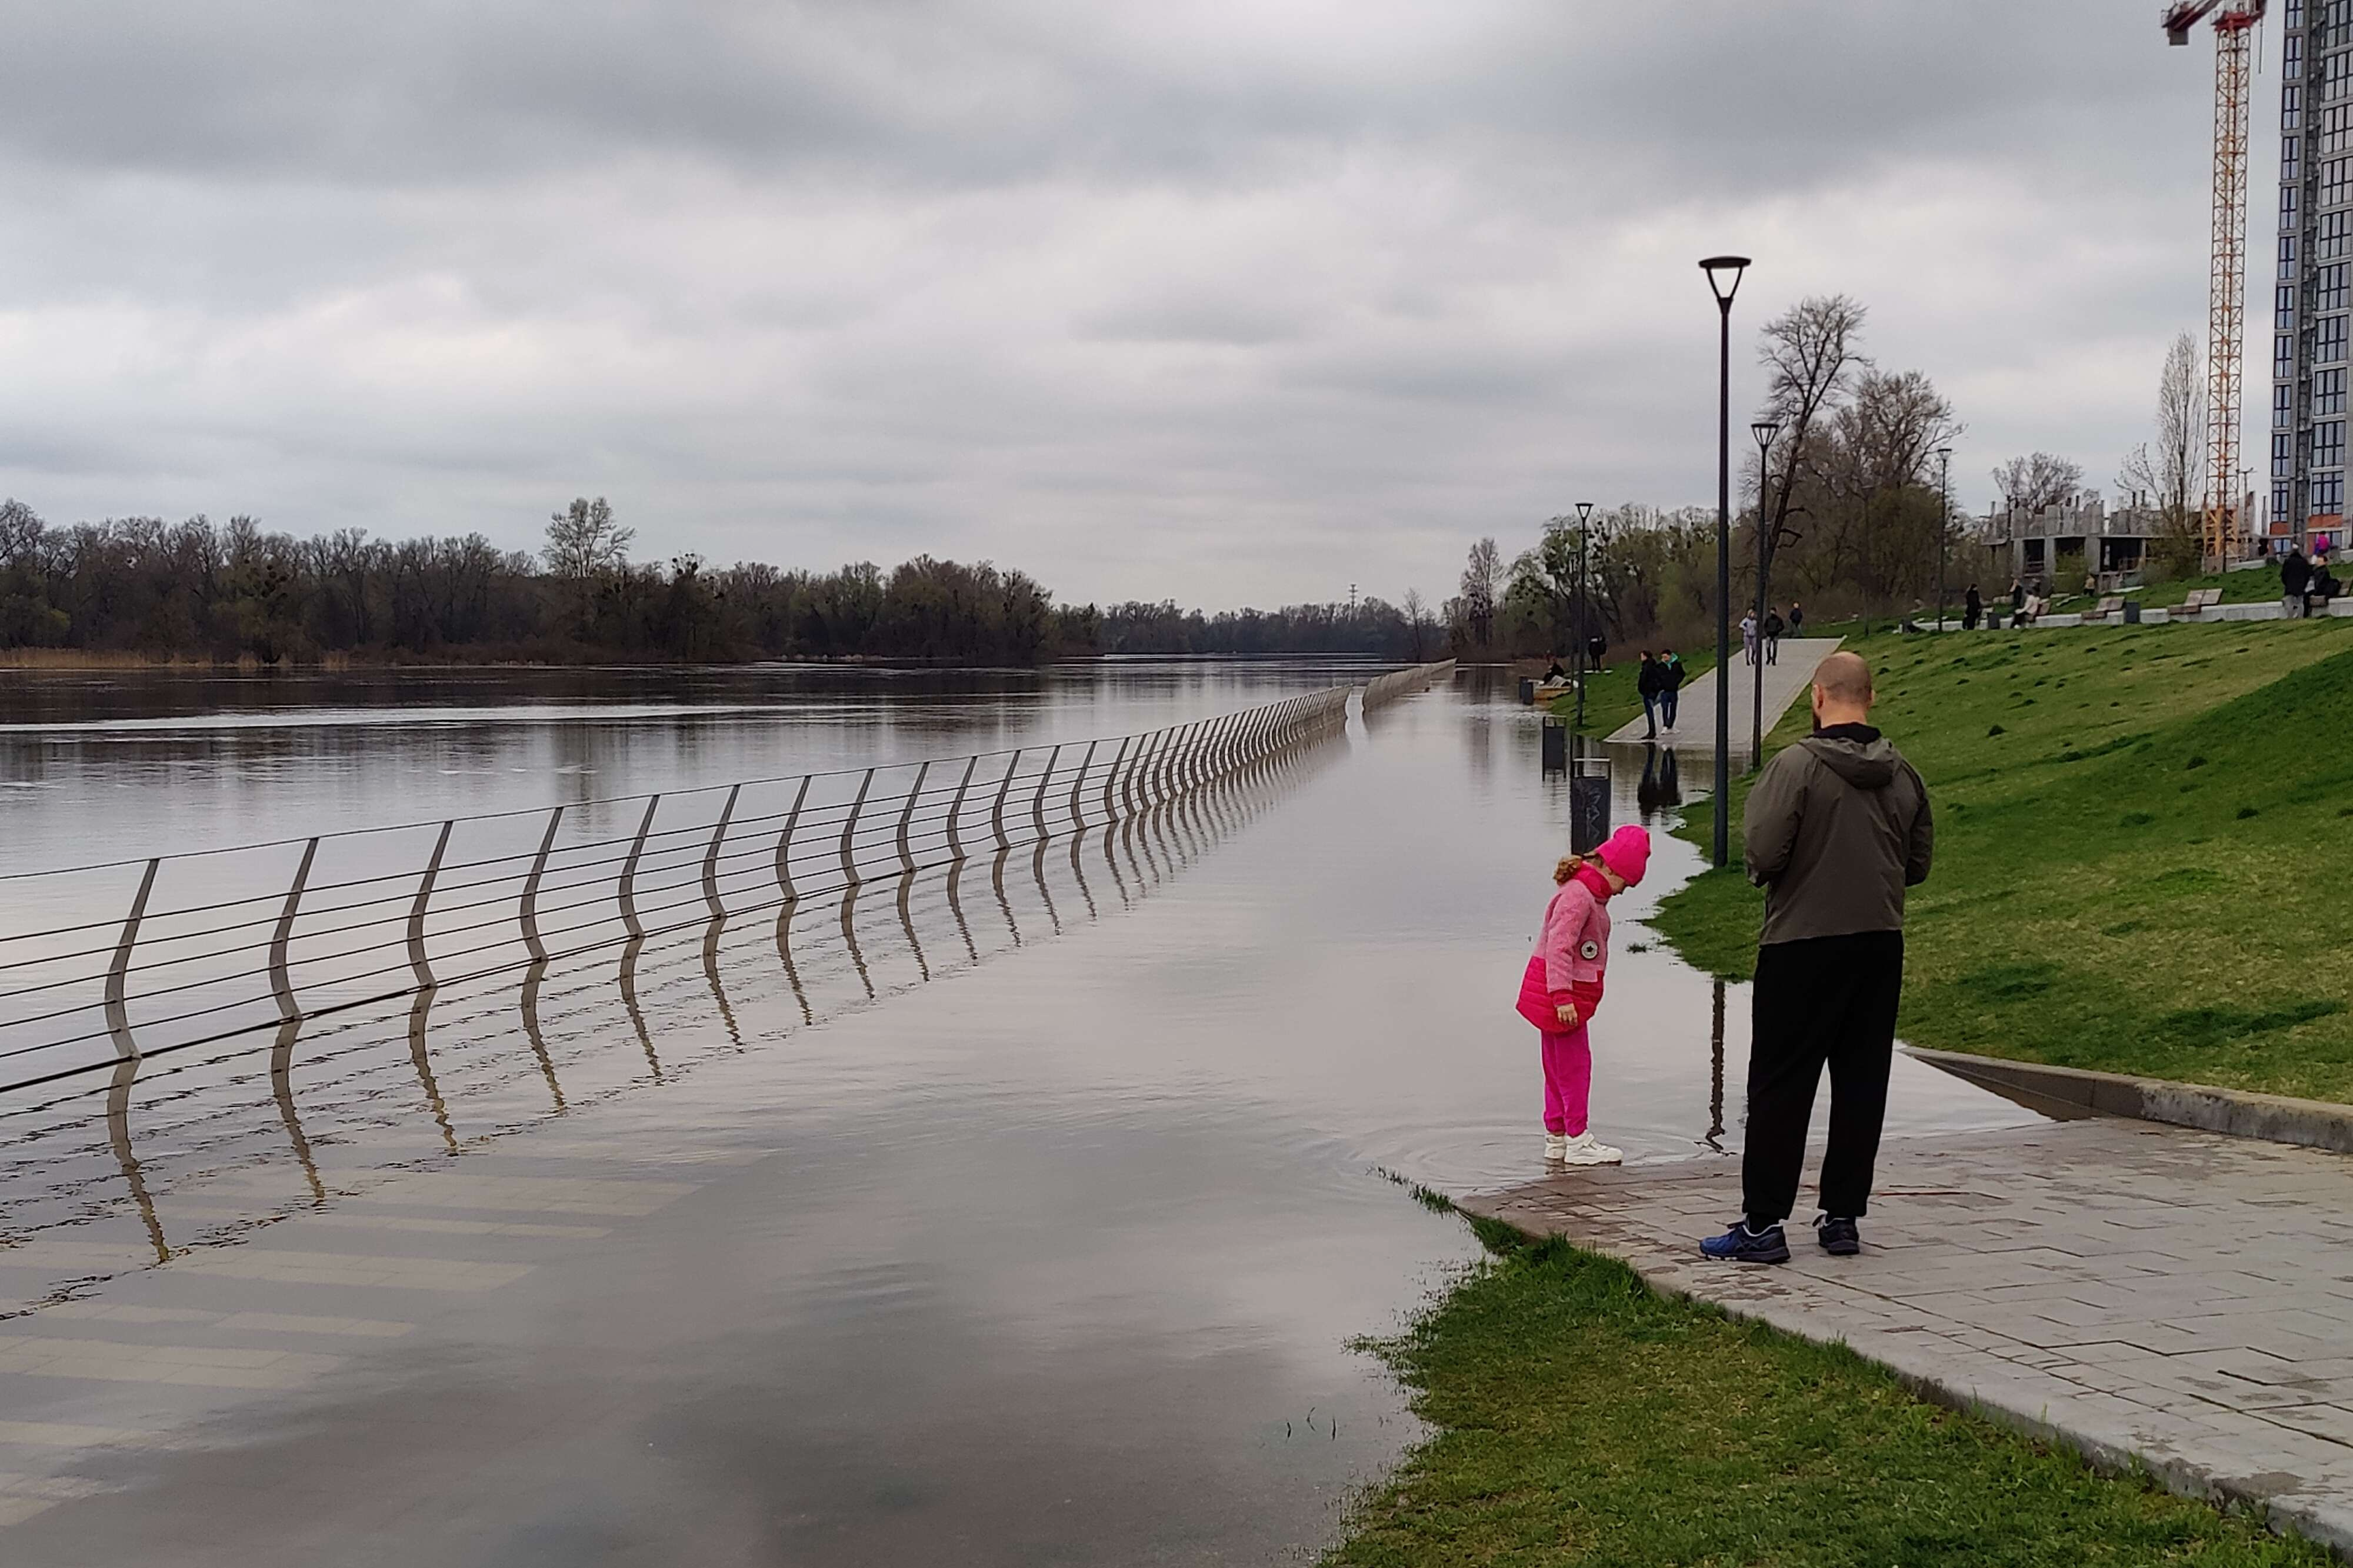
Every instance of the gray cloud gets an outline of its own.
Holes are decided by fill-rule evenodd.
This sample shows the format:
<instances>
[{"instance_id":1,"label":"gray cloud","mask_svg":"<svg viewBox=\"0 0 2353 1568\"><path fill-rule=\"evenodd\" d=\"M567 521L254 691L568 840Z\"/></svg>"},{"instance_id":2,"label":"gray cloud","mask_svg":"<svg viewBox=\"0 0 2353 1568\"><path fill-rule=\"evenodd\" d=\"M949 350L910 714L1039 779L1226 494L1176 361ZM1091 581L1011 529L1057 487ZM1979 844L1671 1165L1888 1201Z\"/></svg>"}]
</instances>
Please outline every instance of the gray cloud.
<instances>
[{"instance_id":1,"label":"gray cloud","mask_svg":"<svg viewBox=\"0 0 2353 1568\"><path fill-rule=\"evenodd\" d=\"M1220 603L1448 587L1470 537L1519 538L1577 499L1695 501L1713 494L1713 315L1692 258L1726 246L1759 258L1738 312L1743 335L1801 294L1842 289L1871 303L1873 351L1936 378L1971 426L1955 466L1961 500L1981 501L1983 470L2013 449L2061 449L2103 478L2146 424L2165 340L2203 322L2208 49L2167 50L2144 5L1679 2L1630 6L1261 1L1179 7L1100 4L430 4L363 11L229 0L215 5L5 5L0 269L0 485L54 517L253 510L275 527L469 531L528 547L549 509L575 492L610 494L649 549L821 563L928 550L1023 563L1072 597L1174 596Z\"/></svg>"}]
</instances>

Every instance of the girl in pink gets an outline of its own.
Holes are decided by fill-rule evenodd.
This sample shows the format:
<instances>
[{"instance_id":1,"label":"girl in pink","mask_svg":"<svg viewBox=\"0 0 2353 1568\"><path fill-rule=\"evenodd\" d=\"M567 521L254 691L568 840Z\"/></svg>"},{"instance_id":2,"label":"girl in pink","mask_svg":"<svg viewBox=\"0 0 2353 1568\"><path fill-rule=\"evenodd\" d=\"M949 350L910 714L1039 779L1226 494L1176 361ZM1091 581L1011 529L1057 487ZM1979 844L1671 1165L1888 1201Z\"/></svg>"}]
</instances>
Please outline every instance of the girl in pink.
<instances>
[{"instance_id":1,"label":"girl in pink","mask_svg":"<svg viewBox=\"0 0 2353 1568\"><path fill-rule=\"evenodd\" d=\"M1540 1031L1545 1086L1546 1156L1548 1161L1581 1165L1620 1163L1623 1152L1597 1142L1588 1131L1588 1110L1591 1067L1588 1026L1603 996L1611 925L1607 900L1642 879L1650 852L1648 829L1630 825L1620 828L1588 858L1572 855L1558 861L1553 875L1558 889L1546 909L1535 948L1525 971L1517 1011Z\"/></svg>"}]
</instances>

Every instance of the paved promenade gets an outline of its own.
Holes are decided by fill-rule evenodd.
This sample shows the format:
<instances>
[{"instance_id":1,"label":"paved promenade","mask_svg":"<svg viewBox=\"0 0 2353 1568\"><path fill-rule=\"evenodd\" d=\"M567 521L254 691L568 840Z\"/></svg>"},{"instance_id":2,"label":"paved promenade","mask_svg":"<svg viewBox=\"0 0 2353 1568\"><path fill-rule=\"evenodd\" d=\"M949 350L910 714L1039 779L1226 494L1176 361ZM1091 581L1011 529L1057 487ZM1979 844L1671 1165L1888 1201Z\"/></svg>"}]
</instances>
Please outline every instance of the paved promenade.
<instances>
[{"instance_id":1,"label":"paved promenade","mask_svg":"<svg viewBox=\"0 0 2353 1568\"><path fill-rule=\"evenodd\" d=\"M1765 668L1763 688L1765 727L1768 731L1791 704L1804 694L1816 665L1840 646L1841 638L1783 638L1777 662ZM1676 728L1660 736L1683 749L1713 747L1718 681L1713 669L1692 678L1682 690ZM1753 716L1756 711L1754 674L1741 658L1736 642L1732 663L1731 751L1736 755L1747 754ZM1610 742L1640 742L1648 738L1645 720L1637 718L1606 738Z\"/></svg>"},{"instance_id":2,"label":"paved promenade","mask_svg":"<svg viewBox=\"0 0 2353 1568\"><path fill-rule=\"evenodd\" d=\"M1461 1205L1535 1234L1554 1234L1628 1262L1655 1285L1819 1341L1841 1341L1949 1402L1975 1402L2015 1426L2060 1438L2107 1464L2136 1456L2178 1490L2267 1504L2274 1521L2353 1553L2353 1157L2105 1118L1886 1144L1863 1255L1842 1260L1823 1256L1802 1224L1792 1226L1793 1262L1775 1268L1710 1263L1697 1257L1694 1241L1734 1217L1739 1198L1736 1163L1725 1158L1558 1175Z\"/></svg>"}]
</instances>

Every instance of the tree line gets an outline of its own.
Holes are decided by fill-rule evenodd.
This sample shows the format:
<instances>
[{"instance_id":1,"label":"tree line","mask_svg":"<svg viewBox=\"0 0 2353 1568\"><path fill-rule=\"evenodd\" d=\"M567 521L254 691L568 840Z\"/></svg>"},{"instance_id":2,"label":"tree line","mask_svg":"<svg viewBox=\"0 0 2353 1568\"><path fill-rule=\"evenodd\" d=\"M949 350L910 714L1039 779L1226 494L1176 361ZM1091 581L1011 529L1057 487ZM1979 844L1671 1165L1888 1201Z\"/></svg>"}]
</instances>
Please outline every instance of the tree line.
<instances>
[{"instance_id":1,"label":"tree line","mask_svg":"<svg viewBox=\"0 0 2353 1568\"><path fill-rule=\"evenodd\" d=\"M1067 605L1023 571L919 556L887 570L867 562L821 573L747 562L715 569L692 553L649 563L629 558L635 536L604 499L578 499L551 517L540 553L501 550L480 534L381 542L354 528L306 538L265 529L248 516L172 522L142 516L56 527L14 499L0 504L0 649L41 648L301 664L335 657L583 662L608 659L882 658L968 664L1023 664L1087 655L1363 655L1419 660L1442 644L1441 629L1419 597L1207 613L1171 603Z\"/></svg>"}]
</instances>

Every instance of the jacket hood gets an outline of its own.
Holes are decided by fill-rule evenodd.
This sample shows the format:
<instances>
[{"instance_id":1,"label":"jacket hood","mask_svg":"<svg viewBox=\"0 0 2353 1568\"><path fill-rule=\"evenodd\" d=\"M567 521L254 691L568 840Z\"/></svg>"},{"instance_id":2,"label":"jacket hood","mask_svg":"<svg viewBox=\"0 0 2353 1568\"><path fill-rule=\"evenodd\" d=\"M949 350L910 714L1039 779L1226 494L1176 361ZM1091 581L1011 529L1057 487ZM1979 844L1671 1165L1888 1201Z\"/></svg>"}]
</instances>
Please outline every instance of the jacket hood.
<instances>
[{"instance_id":1,"label":"jacket hood","mask_svg":"<svg viewBox=\"0 0 2353 1568\"><path fill-rule=\"evenodd\" d=\"M1895 777L1897 752L1883 736L1865 742L1841 736L1815 735L1800 742L1825 765L1849 784L1859 789L1876 790L1888 786Z\"/></svg>"}]
</instances>

